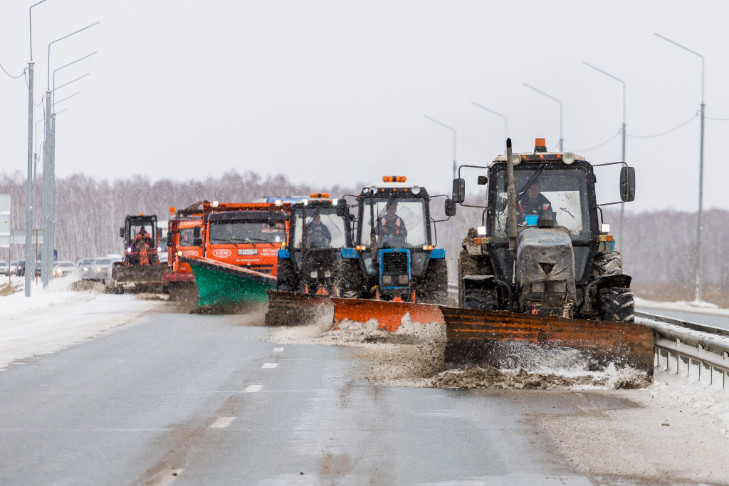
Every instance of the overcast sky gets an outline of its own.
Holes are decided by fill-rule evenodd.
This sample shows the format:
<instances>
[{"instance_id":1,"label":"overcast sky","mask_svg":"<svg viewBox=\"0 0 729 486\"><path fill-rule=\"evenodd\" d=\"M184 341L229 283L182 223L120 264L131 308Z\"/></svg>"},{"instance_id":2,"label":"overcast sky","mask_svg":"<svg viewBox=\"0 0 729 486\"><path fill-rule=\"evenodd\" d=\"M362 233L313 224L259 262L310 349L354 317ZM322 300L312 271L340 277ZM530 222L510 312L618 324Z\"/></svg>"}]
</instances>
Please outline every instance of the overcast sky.
<instances>
[{"instance_id":1,"label":"overcast sky","mask_svg":"<svg viewBox=\"0 0 729 486\"><path fill-rule=\"evenodd\" d=\"M698 114L702 96L701 58L653 35L659 33L704 56L706 119L704 169L704 208L729 208L727 142L729 131L729 28L729 3L722 1L394 1L323 1L49 0L33 9L33 59L35 63L35 102L39 104L53 71L92 52L99 54L56 72L56 87L88 73L88 77L57 90L55 100L81 93L56 104L57 120L56 175L63 177L79 172L108 180L137 174L181 180L215 177L230 170L289 175L292 180L319 184L324 191L330 184L378 181L383 174L405 175L435 192L449 192L454 148L452 132L424 118L424 114L456 129L456 157L459 164L483 164L504 151L504 136L510 136L517 151L532 150L535 137L546 137L549 149L559 149L560 103L523 86L529 84L561 101L564 149L582 154L595 163L621 160L622 84L582 64L587 62L626 81L627 161L637 169L637 200L626 208L634 211L670 208L696 211L698 201L700 121ZM13 79L0 71L0 172L27 171L27 88L23 78ZM33 1L8 0L0 3L0 63L12 76L22 73L30 60L28 10ZM47 76L48 43L98 20L101 24L53 45ZM504 115L508 121L479 108L472 101ZM43 117L41 106L35 110L36 121Z\"/></svg>"}]
</instances>

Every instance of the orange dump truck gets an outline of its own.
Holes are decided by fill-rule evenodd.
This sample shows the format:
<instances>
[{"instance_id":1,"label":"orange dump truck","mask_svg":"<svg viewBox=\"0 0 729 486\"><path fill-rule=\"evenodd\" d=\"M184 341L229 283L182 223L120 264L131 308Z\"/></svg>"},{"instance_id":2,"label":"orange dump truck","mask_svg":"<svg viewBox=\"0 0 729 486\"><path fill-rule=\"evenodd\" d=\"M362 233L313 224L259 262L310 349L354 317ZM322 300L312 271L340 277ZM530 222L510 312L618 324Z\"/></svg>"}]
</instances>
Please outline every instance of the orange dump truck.
<instances>
[{"instance_id":1,"label":"orange dump truck","mask_svg":"<svg viewBox=\"0 0 729 486\"><path fill-rule=\"evenodd\" d=\"M202 257L202 246L201 229L203 221L203 211L202 207L203 201L200 201L185 209L177 210L173 207L169 208L171 217L168 224L168 237L167 241L168 259L168 271L164 277L165 284L168 289L170 300L196 300L198 296L194 274L189 264L181 261L181 257Z\"/></svg>"},{"instance_id":2,"label":"orange dump truck","mask_svg":"<svg viewBox=\"0 0 729 486\"><path fill-rule=\"evenodd\" d=\"M265 290L275 288L276 282L278 251L286 241L292 204L278 201L271 203L233 203L203 202L203 218L201 231L194 230L193 235L202 239L202 256L181 257L181 262L190 264L194 273L198 292L198 304L202 306L233 304L248 302L267 302L268 298Z\"/></svg>"}]
</instances>

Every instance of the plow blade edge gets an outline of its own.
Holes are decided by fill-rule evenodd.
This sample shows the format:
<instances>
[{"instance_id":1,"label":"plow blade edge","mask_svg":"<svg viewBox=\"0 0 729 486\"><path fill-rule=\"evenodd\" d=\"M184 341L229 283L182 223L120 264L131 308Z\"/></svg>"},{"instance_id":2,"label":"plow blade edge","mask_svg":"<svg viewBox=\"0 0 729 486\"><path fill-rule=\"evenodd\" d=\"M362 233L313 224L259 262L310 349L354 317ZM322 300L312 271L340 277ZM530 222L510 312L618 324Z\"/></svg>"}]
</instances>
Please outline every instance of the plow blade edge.
<instances>
[{"instance_id":1,"label":"plow blade edge","mask_svg":"<svg viewBox=\"0 0 729 486\"><path fill-rule=\"evenodd\" d=\"M329 297L325 295L314 295L283 291L278 291L268 290L268 309L265 318L265 324L268 326L284 326L307 325L319 319L328 319L330 324L332 321L332 309L333 305Z\"/></svg>"},{"instance_id":2,"label":"plow blade edge","mask_svg":"<svg viewBox=\"0 0 729 486\"><path fill-rule=\"evenodd\" d=\"M648 377L652 377L653 366L654 336L646 325L624 322L570 319L552 316L496 312L440 307L446 324L447 342L445 352L445 369L493 366L499 368L529 368L547 362L553 365L564 365L567 359L578 360L590 370L600 370L612 363L618 368L630 367L647 373ZM546 361L546 356L556 356L556 360Z\"/></svg>"},{"instance_id":3,"label":"plow blade edge","mask_svg":"<svg viewBox=\"0 0 729 486\"><path fill-rule=\"evenodd\" d=\"M379 324L378 328L393 332L397 331L405 314L409 314L411 321L423 324L434 323L443 323L443 316L437 305L402 302L385 301L362 299L332 298L334 305L334 327L345 320L355 321L365 323L372 319L376 319Z\"/></svg>"}]
</instances>

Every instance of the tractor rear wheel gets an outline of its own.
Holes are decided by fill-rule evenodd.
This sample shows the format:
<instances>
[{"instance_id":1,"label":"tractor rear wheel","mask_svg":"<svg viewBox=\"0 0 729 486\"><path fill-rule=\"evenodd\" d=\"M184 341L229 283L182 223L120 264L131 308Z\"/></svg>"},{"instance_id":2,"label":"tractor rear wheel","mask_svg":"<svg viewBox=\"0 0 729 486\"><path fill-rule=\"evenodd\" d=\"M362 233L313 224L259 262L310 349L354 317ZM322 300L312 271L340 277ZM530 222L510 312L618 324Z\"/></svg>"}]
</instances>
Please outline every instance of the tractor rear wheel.
<instances>
[{"instance_id":1,"label":"tractor rear wheel","mask_svg":"<svg viewBox=\"0 0 729 486\"><path fill-rule=\"evenodd\" d=\"M289 259L283 258L279 258L277 264L277 290L282 291L296 291L298 280L293 261L290 257Z\"/></svg>"},{"instance_id":2,"label":"tractor rear wheel","mask_svg":"<svg viewBox=\"0 0 729 486\"><path fill-rule=\"evenodd\" d=\"M440 305L447 305L448 301L448 289L447 266L445 260L435 259L431 259L422 281L418 283L415 289L416 293L416 300L419 302Z\"/></svg>"},{"instance_id":3,"label":"tractor rear wheel","mask_svg":"<svg viewBox=\"0 0 729 486\"><path fill-rule=\"evenodd\" d=\"M477 310L492 311L496 310L498 305L498 300L495 292L483 289L468 289L464 291L464 297L463 308Z\"/></svg>"},{"instance_id":4,"label":"tractor rear wheel","mask_svg":"<svg viewBox=\"0 0 729 486\"><path fill-rule=\"evenodd\" d=\"M364 286L364 282L361 269L358 260L351 259L343 259L340 263L340 281L338 286L344 298L361 298L366 297L366 292Z\"/></svg>"},{"instance_id":5,"label":"tractor rear wheel","mask_svg":"<svg viewBox=\"0 0 729 486\"><path fill-rule=\"evenodd\" d=\"M608 288L600 291L600 319L609 321L630 322L634 322L634 299L632 291L628 288Z\"/></svg>"}]
</instances>

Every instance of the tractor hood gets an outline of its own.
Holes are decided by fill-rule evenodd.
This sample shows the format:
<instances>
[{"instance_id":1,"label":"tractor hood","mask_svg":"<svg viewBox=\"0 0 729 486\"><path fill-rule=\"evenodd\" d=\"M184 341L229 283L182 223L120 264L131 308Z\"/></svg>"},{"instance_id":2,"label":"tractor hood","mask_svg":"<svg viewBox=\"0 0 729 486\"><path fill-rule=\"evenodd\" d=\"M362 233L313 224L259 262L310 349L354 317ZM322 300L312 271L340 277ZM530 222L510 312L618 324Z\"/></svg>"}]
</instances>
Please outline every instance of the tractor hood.
<instances>
[{"instance_id":1,"label":"tractor hood","mask_svg":"<svg viewBox=\"0 0 729 486\"><path fill-rule=\"evenodd\" d=\"M574 257L572 244L569 233L565 228L558 227L552 228L542 228L528 227L520 230L517 237L517 254L516 277L521 286L529 288L533 282L556 281L562 281L566 283L566 289L568 294L574 297L575 291Z\"/></svg>"}]
</instances>

